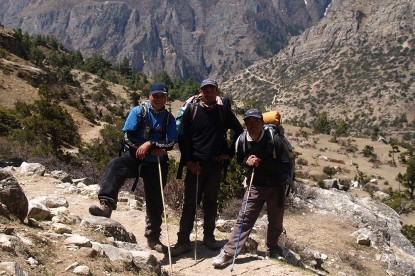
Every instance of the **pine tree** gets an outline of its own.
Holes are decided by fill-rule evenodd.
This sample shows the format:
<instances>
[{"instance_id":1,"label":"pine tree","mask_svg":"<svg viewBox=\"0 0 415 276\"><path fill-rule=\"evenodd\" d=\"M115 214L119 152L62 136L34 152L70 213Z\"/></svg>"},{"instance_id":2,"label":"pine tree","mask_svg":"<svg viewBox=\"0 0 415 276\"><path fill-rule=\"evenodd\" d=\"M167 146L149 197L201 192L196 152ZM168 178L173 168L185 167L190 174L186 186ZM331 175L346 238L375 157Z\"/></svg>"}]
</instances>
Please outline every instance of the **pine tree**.
<instances>
[{"instance_id":1,"label":"pine tree","mask_svg":"<svg viewBox=\"0 0 415 276\"><path fill-rule=\"evenodd\" d=\"M410 199L414 199L415 185L415 157L411 156L408 160L407 164L406 173L403 174L399 173L397 177L397 180L407 189L410 196Z\"/></svg>"}]
</instances>

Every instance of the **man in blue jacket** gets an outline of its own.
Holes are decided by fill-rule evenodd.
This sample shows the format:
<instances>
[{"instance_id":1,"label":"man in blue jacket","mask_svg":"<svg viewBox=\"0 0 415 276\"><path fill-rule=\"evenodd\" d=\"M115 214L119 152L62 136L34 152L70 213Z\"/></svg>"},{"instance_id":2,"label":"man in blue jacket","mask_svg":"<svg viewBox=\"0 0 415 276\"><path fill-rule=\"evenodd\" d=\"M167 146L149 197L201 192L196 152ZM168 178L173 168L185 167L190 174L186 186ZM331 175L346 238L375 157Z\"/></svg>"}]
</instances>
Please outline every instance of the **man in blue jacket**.
<instances>
[{"instance_id":1,"label":"man in blue jacket","mask_svg":"<svg viewBox=\"0 0 415 276\"><path fill-rule=\"evenodd\" d=\"M130 112L123 128L126 148L126 150L122 156L112 159L108 164L104 173L98 197L100 201L100 206L92 205L89 209L90 214L97 216L110 217L117 204L119 191L127 178L143 177L146 203L146 224L145 235L149 247L161 253L167 253L167 247L160 242L163 207L159 181L158 160L159 158L161 167L163 183L163 188L166 184L168 168L168 160L167 151L172 149L174 144L178 138L174 116L164 108L168 98L168 89L166 85L162 83L155 83L150 87L149 100L133 108Z\"/></svg>"}]
</instances>

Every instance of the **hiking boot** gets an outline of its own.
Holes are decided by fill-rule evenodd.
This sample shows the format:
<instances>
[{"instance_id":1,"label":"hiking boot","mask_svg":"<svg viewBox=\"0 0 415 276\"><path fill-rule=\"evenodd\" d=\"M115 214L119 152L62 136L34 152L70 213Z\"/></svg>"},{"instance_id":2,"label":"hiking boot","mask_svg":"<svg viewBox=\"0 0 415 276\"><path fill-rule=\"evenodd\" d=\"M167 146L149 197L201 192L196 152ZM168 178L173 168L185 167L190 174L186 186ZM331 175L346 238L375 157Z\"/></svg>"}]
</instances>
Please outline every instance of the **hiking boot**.
<instances>
[{"instance_id":1,"label":"hiking boot","mask_svg":"<svg viewBox=\"0 0 415 276\"><path fill-rule=\"evenodd\" d=\"M112 208L109 202L105 200L100 200L100 206L95 205L91 205L89 208L89 213L92 215L96 216L100 216L110 218L112 212Z\"/></svg>"},{"instance_id":2,"label":"hiking boot","mask_svg":"<svg viewBox=\"0 0 415 276\"><path fill-rule=\"evenodd\" d=\"M172 248L171 249L171 255L172 257L176 257L189 252L191 251L191 247L190 242L186 243L178 243Z\"/></svg>"},{"instance_id":3,"label":"hiking boot","mask_svg":"<svg viewBox=\"0 0 415 276\"><path fill-rule=\"evenodd\" d=\"M224 268L230 264L231 262L232 264L233 256L229 255L222 249L220 253L215 259L212 263L212 265L216 268Z\"/></svg>"},{"instance_id":4,"label":"hiking boot","mask_svg":"<svg viewBox=\"0 0 415 276\"><path fill-rule=\"evenodd\" d=\"M276 259L280 260L284 259L283 252L281 248L281 247L278 246L278 247L270 249L267 250L266 254L266 258L269 259Z\"/></svg>"},{"instance_id":5,"label":"hiking boot","mask_svg":"<svg viewBox=\"0 0 415 276\"><path fill-rule=\"evenodd\" d=\"M156 251L160 253L164 253L164 254L168 252L168 247L161 243L161 240L160 242L159 238L155 239L147 239L147 244L149 248Z\"/></svg>"},{"instance_id":6,"label":"hiking boot","mask_svg":"<svg viewBox=\"0 0 415 276\"><path fill-rule=\"evenodd\" d=\"M203 240L204 245L210 249L212 250L216 250L221 249L222 245L218 242L216 240L213 236L205 236Z\"/></svg>"}]
</instances>

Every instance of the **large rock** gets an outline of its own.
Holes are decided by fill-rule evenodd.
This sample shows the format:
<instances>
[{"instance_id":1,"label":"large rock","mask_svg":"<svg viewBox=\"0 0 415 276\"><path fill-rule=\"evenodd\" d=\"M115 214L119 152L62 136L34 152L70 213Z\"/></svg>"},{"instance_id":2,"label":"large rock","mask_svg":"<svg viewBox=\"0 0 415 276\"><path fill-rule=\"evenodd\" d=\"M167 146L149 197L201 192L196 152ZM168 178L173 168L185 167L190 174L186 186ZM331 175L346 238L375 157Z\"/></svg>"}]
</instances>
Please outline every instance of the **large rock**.
<instances>
[{"instance_id":1,"label":"large rock","mask_svg":"<svg viewBox=\"0 0 415 276\"><path fill-rule=\"evenodd\" d=\"M23 162L20 167L20 172L22 175L29 176L35 175L39 176L43 176L46 170L45 166L41 165L43 164L35 163L31 163Z\"/></svg>"},{"instance_id":2,"label":"large rock","mask_svg":"<svg viewBox=\"0 0 415 276\"><path fill-rule=\"evenodd\" d=\"M0 169L0 201L5 207L6 218L8 216L7 212L16 217L22 222L24 221L28 212L28 201L22 189L16 179L10 173L3 169ZM5 215L1 211L0 215Z\"/></svg>"},{"instance_id":3,"label":"large rock","mask_svg":"<svg viewBox=\"0 0 415 276\"><path fill-rule=\"evenodd\" d=\"M19 264L15 262L1 262L0 265L0 270L4 270L10 273L11 274L6 274L9 275L23 276L27 276L30 274L26 272L19 266Z\"/></svg>"},{"instance_id":4,"label":"large rock","mask_svg":"<svg viewBox=\"0 0 415 276\"><path fill-rule=\"evenodd\" d=\"M30 200L32 201L29 201L29 210L27 215L28 219L32 218L38 221L46 220L50 215L51 213L49 209L44 205L41 203L34 200Z\"/></svg>"},{"instance_id":5,"label":"large rock","mask_svg":"<svg viewBox=\"0 0 415 276\"><path fill-rule=\"evenodd\" d=\"M354 233L359 243L363 243L376 248L381 251L384 256L383 260L388 263L388 269L395 272L398 275L415 275L415 247L401 232L402 227L399 216L393 209L384 204L374 200L370 197L358 198L344 192L333 190L329 190L314 188L308 188L304 186L305 189L312 189L315 197L305 199L306 203L313 212L330 213L350 221L358 226L359 230Z\"/></svg>"},{"instance_id":6,"label":"large rock","mask_svg":"<svg viewBox=\"0 0 415 276\"><path fill-rule=\"evenodd\" d=\"M59 196L39 196L34 199L34 201L36 201L44 205L49 208L68 207L69 205L69 204L65 197Z\"/></svg>"},{"instance_id":7,"label":"large rock","mask_svg":"<svg viewBox=\"0 0 415 276\"><path fill-rule=\"evenodd\" d=\"M116 240L125 242L136 243L136 239L133 233L128 232L122 224L113 220L104 217L90 216L91 217L84 218L81 222L80 226L101 232L108 237L114 237Z\"/></svg>"}]
</instances>

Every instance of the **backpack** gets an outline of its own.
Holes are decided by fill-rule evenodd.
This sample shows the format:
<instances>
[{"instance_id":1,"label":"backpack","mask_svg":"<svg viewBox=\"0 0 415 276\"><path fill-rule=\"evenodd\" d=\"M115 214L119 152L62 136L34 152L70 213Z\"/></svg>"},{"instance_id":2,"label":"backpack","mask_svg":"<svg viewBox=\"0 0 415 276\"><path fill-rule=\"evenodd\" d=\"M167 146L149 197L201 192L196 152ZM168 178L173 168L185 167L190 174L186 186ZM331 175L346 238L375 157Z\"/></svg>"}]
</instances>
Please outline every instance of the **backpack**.
<instances>
[{"instance_id":1,"label":"backpack","mask_svg":"<svg viewBox=\"0 0 415 276\"><path fill-rule=\"evenodd\" d=\"M150 132L150 128L148 126L148 120L149 108L146 103L147 101L140 103L140 110L141 108L140 117L140 121L139 125L139 129L145 128L144 129L148 128L148 133ZM121 156L123 152L127 151L131 150L130 149L125 140L126 140L126 131L123 135L121 142L121 146L119 152L119 156ZM163 125L165 125L164 126L161 131L164 136L167 134L167 130L170 124L170 114L166 114ZM141 173L141 169L142 163L141 163L138 168L139 173L135 179L130 192L134 192L137 186Z\"/></svg>"},{"instance_id":2,"label":"backpack","mask_svg":"<svg viewBox=\"0 0 415 276\"><path fill-rule=\"evenodd\" d=\"M276 125L272 123L270 123L263 126L264 131L268 131L270 134L269 136L270 138L268 142L269 146L268 149L272 151L272 157L275 158L277 157L277 154L275 146L275 137L277 136L281 138L284 147L288 153L290 161L290 170L287 174L289 175L288 183L288 187L286 195L288 196L290 189L295 190L294 184L295 156L294 149L292 145L284 135L284 129L280 124ZM249 145L246 137L247 133L246 131L241 134L238 140L238 148L242 148L243 153L247 152Z\"/></svg>"},{"instance_id":3,"label":"backpack","mask_svg":"<svg viewBox=\"0 0 415 276\"><path fill-rule=\"evenodd\" d=\"M145 129L148 128L148 132L147 135L150 131L150 129L148 126L148 120L149 108L146 103L147 101L140 103L140 110L141 108L140 117L140 122L138 128L141 129ZM170 122L170 116L171 115L167 114L164 119L163 126L164 126L161 131L162 135L166 137L168 126L169 128ZM123 135L121 142L121 146L119 152L119 156L121 156L124 151L128 151L130 149L129 148L125 141L126 137L126 132L124 132Z\"/></svg>"}]
</instances>

